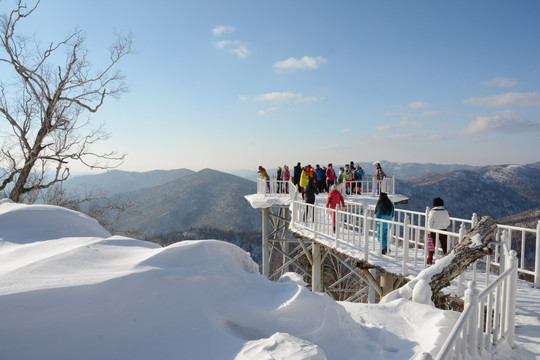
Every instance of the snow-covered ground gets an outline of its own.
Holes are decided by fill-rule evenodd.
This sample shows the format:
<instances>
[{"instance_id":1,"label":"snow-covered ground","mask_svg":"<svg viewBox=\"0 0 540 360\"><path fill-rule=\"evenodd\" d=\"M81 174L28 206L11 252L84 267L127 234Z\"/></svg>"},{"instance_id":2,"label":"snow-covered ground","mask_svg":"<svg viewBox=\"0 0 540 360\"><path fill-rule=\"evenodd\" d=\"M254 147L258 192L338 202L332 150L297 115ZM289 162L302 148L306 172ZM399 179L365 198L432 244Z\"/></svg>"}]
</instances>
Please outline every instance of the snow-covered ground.
<instances>
[{"instance_id":1,"label":"snow-covered ground","mask_svg":"<svg viewBox=\"0 0 540 360\"><path fill-rule=\"evenodd\" d=\"M421 356L423 352L436 353L459 314L400 299L377 305L337 303L324 294L312 293L304 287L297 274L289 274L277 282L271 282L259 274L258 268L246 252L235 246L221 241L186 241L162 248L152 243L111 235L88 216L62 208L42 205L23 205L0 200L0 359L307 359L409 359ZM521 281L518 289L517 342L515 349L501 348L493 359L537 359L540 354L540 291Z\"/></svg>"}]
</instances>

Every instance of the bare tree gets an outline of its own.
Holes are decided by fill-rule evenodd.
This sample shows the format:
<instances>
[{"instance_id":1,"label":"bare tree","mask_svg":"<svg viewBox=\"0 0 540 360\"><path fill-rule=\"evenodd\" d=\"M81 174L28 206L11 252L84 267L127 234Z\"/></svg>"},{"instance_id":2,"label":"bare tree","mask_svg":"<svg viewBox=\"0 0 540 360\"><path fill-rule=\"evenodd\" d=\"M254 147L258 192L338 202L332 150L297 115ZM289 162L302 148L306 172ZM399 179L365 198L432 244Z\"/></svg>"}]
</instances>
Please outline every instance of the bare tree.
<instances>
[{"instance_id":1,"label":"bare tree","mask_svg":"<svg viewBox=\"0 0 540 360\"><path fill-rule=\"evenodd\" d=\"M0 190L9 194L9 198L16 202L22 201L25 196L30 199L29 193L49 188L53 185L64 181L70 176L70 163L79 162L90 168L108 169L119 165L125 157L114 152L98 153L92 151L92 145L109 137L102 127L90 128L90 118L103 104L106 97L117 97L126 91L121 74L115 68L119 61L132 51L132 37L119 35L109 49L110 55L103 70L94 71L88 61L84 33L76 28L62 40L44 47L37 42L20 35L17 31L18 25L27 19L36 9L39 4L38 0L33 7L28 7L19 0L15 9L0 17L0 63L12 70L12 76L1 80L0 87L0 119L6 119L10 129L4 136L0 158ZM65 61L55 64L63 56Z\"/></svg>"},{"instance_id":2,"label":"bare tree","mask_svg":"<svg viewBox=\"0 0 540 360\"><path fill-rule=\"evenodd\" d=\"M99 222L105 229L114 234L122 234L129 236L133 234L143 235L135 232L129 233L118 229L117 227L121 217L125 215L134 215L135 213L131 211L135 204L128 199L127 196L121 194L109 195L105 190L97 188L85 189L81 193L74 189L66 192L61 183L48 188L40 194L40 200L48 204L60 206L85 213Z\"/></svg>"}]
</instances>

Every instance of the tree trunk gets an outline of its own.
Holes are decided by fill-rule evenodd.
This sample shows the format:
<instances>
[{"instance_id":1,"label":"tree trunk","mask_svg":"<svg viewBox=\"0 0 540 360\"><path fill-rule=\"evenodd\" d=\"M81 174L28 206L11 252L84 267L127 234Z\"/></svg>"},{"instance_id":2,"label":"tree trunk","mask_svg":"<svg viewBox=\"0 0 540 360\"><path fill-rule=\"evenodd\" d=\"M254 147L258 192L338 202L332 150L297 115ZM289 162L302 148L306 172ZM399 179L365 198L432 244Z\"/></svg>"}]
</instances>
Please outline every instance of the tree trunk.
<instances>
[{"instance_id":1,"label":"tree trunk","mask_svg":"<svg viewBox=\"0 0 540 360\"><path fill-rule=\"evenodd\" d=\"M397 289L384 297L383 301L390 301L400 298L408 298L410 297L417 282L422 279L428 279L432 294L431 299L437 308L461 311L463 307L463 300L448 295L441 292L442 289L449 286L451 281L467 270L467 267L479 259L492 253L492 249L489 247L490 243L496 239L497 229L497 225L494 220L487 216L481 218L474 228L469 231L464 237L460 243L456 245L449 256L454 256L451 262L445 266L441 266L437 263L433 266L423 270L413 279L409 281L404 278L404 286L409 289ZM360 261L356 266L364 268L368 266Z\"/></svg>"},{"instance_id":2,"label":"tree trunk","mask_svg":"<svg viewBox=\"0 0 540 360\"><path fill-rule=\"evenodd\" d=\"M445 287L449 286L450 282L466 270L468 266L483 257L492 253L492 249L488 245L496 239L497 229L497 225L494 220L487 216L480 219L476 226L468 233L467 233L462 241L454 247L453 252L455 256L452 262L438 273L432 276L430 284L431 289L434 296Z\"/></svg>"}]
</instances>

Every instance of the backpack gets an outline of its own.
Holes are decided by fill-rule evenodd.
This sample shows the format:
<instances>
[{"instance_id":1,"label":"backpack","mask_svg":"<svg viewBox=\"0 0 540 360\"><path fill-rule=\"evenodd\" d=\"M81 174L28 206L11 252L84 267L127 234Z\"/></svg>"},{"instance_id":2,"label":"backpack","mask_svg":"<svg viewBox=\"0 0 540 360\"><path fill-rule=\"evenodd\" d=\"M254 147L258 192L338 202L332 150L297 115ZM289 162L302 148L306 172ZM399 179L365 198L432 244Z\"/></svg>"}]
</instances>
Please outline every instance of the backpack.
<instances>
[{"instance_id":1,"label":"backpack","mask_svg":"<svg viewBox=\"0 0 540 360\"><path fill-rule=\"evenodd\" d=\"M358 179L358 177L357 170L354 170L353 173L352 177L353 181Z\"/></svg>"}]
</instances>

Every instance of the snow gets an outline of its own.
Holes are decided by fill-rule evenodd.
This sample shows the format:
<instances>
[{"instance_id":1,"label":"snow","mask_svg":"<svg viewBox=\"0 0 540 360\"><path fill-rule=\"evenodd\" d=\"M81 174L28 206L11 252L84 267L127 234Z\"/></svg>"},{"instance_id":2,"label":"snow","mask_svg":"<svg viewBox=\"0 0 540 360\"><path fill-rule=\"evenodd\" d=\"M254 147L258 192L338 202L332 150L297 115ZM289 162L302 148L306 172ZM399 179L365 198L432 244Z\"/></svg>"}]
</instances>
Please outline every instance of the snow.
<instances>
[{"instance_id":1,"label":"snow","mask_svg":"<svg viewBox=\"0 0 540 360\"><path fill-rule=\"evenodd\" d=\"M469 246L472 247L482 246L483 245L482 240L482 238L480 234L476 234L471 238L471 242Z\"/></svg>"},{"instance_id":2,"label":"snow","mask_svg":"<svg viewBox=\"0 0 540 360\"><path fill-rule=\"evenodd\" d=\"M275 205L282 206L289 206L292 202L292 198L288 194L284 194L280 196L265 196L264 194L260 194L256 193L256 194L245 195L246 202L247 200L253 208L257 209L264 208L268 208Z\"/></svg>"},{"instance_id":3,"label":"snow","mask_svg":"<svg viewBox=\"0 0 540 360\"><path fill-rule=\"evenodd\" d=\"M426 282L429 277L429 267L410 292L416 303L401 296L381 304L359 304L333 301L328 295L309 292L299 274L287 273L277 283L267 280L247 253L234 245L216 240L186 241L163 248L151 243L125 237L112 236L94 220L80 213L54 206L15 204L3 199L0 207L0 359L288 359L418 359L425 353L436 354L459 315L455 312L438 310L430 304ZM540 316L539 291L520 281L518 299L516 348L502 347L494 358L515 359L535 359L540 352Z\"/></svg>"},{"instance_id":4,"label":"snow","mask_svg":"<svg viewBox=\"0 0 540 360\"><path fill-rule=\"evenodd\" d=\"M263 194L251 194L244 197L254 209L268 208L274 206L291 206L293 200L289 194L280 194L282 195L273 194L270 196L266 196ZM347 196L346 201L349 203L356 203L374 207L378 200L378 196L367 194ZM406 202L408 198L399 194L388 194L389 199L394 203ZM325 206L328 194L324 193L316 195L316 204Z\"/></svg>"}]
</instances>

